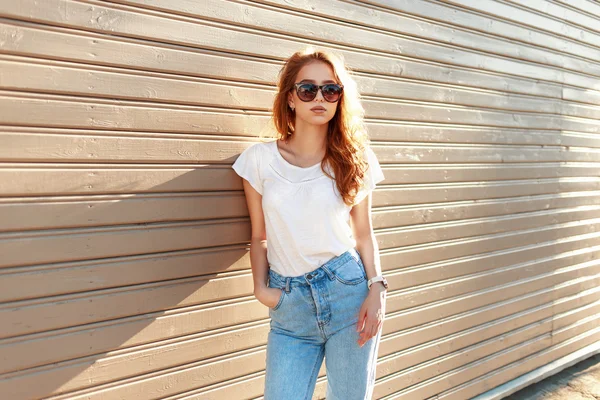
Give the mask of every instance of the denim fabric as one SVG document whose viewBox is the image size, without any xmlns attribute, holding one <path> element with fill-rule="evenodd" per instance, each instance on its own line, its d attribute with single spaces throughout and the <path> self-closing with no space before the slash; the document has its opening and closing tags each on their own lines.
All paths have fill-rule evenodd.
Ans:
<svg viewBox="0 0 600 400">
<path fill-rule="evenodd" d="M 293 277 L 284 277 L 269 269 L 268 287 L 281 289 L 280 301 L 269 310 L 270 322 L 266 354 L 265 400 L 311 400 L 319 370 L 325 358 L 327 381 L 327 400 L 370 400 L 373 392 L 381 330 L 361 347 L 357 343 L 360 333 L 356 331 L 359 309 L 369 293 L 364 265 L 357 250 L 353 248 L 331 259 L 312 272 Z"/>
</svg>

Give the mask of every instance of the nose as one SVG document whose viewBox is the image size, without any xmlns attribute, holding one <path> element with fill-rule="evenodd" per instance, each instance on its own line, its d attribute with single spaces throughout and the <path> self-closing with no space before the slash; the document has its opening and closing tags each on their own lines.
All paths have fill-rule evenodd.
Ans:
<svg viewBox="0 0 600 400">
<path fill-rule="evenodd" d="M 322 94 L 322 90 L 320 87 L 317 91 L 317 93 L 314 100 L 316 100 L 322 102 L 324 101 L 324 98 Z"/>
</svg>

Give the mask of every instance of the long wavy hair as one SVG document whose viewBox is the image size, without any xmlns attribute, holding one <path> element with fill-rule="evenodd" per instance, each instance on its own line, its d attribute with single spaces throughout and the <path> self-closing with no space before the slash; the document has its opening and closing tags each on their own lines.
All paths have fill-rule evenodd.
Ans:
<svg viewBox="0 0 600 400">
<path fill-rule="evenodd" d="M 287 59 L 279 74 L 278 85 L 278 92 L 274 100 L 272 120 L 279 140 L 287 140 L 295 131 L 295 113 L 288 105 L 288 95 L 295 89 L 294 84 L 297 76 L 302 67 L 313 62 L 322 62 L 330 66 L 338 83 L 345 87 L 339 100 L 334 117 L 329 121 L 326 142 L 326 153 L 320 167 L 326 175 L 335 180 L 337 188 L 345 204 L 353 206 L 357 194 L 364 182 L 364 176 L 368 164 L 363 157 L 365 149 L 369 144 L 369 140 L 364 120 L 364 109 L 360 101 L 360 97 L 356 83 L 350 74 L 349 69 L 345 66 L 341 55 L 337 55 L 327 50 L 309 47 L 304 50 L 295 53 Z M 331 176 L 324 167 L 328 163 L 335 176 Z"/>
</svg>

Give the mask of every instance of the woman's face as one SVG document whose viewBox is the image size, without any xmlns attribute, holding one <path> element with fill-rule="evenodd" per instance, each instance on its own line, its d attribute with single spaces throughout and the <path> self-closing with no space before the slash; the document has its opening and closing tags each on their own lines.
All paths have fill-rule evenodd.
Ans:
<svg viewBox="0 0 600 400">
<path fill-rule="evenodd" d="M 295 87 L 288 98 L 289 106 L 295 108 L 296 118 L 304 121 L 309 124 L 318 125 L 327 124 L 334 116 L 340 99 L 334 103 L 328 102 L 323 98 L 322 91 L 318 90 L 316 97 L 311 101 L 305 102 L 299 99 Z M 298 74 L 294 83 L 313 83 L 319 85 L 330 83 L 340 83 L 335 80 L 332 68 L 328 64 L 318 61 L 306 65 L 302 67 Z M 324 110 L 314 109 L 321 106 Z"/>
</svg>

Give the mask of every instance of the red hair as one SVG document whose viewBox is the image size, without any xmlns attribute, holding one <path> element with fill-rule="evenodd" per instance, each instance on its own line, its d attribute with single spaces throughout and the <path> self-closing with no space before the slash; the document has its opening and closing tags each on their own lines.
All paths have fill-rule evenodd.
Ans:
<svg viewBox="0 0 600 400">
<path fill-rule="evenodd" d="M 329 121 L 326 142 L 326 153 L 321 166 L 324 173 L 334 179 L 324 168 L 325 162 L 329 164 L 335 176 L 336 185 L 345 203 L 349 206 L 354 205 L 354 200 L 363 182 L 367 164 L 363 157 L 364 151 L 369 142 L 364 121 L 364 110 L 361 104 L 357 86 L 343 62 L 342 56 L 338 56 L 327 50 L 318 50 L 310 47 L 305 50 L 297 52 L 287 59 L 279 74 L 278 87 L 278 92 L 274 100 L 273 111 L 273 122 L 279 140 L 287 140 L 295 131 L 295 112 L 288 107 L 288 96 L 294 89 L 294 84 L 297 76 L 302 67 L 313 62 L 321 62 L 330 66 L 337 81 L 344 86 L 344 90 L 339 100 L 334 117 Z"/>
</svg>

